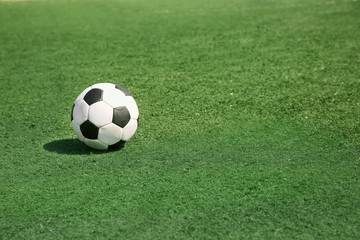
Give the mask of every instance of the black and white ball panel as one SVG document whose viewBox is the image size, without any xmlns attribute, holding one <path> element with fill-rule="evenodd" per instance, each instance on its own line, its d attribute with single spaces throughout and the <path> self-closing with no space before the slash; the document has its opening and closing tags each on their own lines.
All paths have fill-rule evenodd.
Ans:
<svg viewBox="0 0 360 240">
<path fill-rule="evenodd" d="M 83 99 L 89 106 L 102 100 L 103 92 L 103 90 L 98 88 L 92 88 L 92 89 L 88 91 L 85 95 Z"/>
<path fill-rule="evenodd" d="M 73 117 L 72 115 L 73 121 L 75 121 L 79 126 L 88 119 L 89 105 L 83 100 L 79 100 L 79 101 L 75 103 L 73 110 Z"/>
<path fill-rule="evenodd" d="M 124 101 L 126 96 L 125 95 L 123 92 L 115 88 L 110 88 L 112 89 L 106 89 L 108 90 L 104 91 L 103 98 L 103 100 L 111 106 L 113 107 L 117 107 L 121 105 L 123 105 L 123 101 Z"/>
<path fill-rule="evenodd" d="M 138 121 L 135 119 L 131 119 L 127 125 L 123 128 L 123 134 L 122 139 L 125 141 L 127 141 L 131 139 L 131 138 L 135 133 L 138 126 Z"/>
<path fill-rule="evenodd" d="M 72 126 L 76 135 L 80 141 L 84 142 L 85 138 L 82 134 L 80 127 L 74 120 L 70 123 L 72 123 Z"/>
<path fill-rule="evenodd" d="M 75 104 L 74 102 L 71 112 L 71 121 L 73 121 L 73 117 Z"/>
<path fill-rule="evenodd" d="M 138 119 L 139 117 L 139 113 L 137 105 L 133 97 L 129 96 L 128 96 L 123 99 L 123 105 L 126 106 L 129 111 L 130 115 L 132 119 Z"/>
<path fill-rule="evenodd" d="M 97 139 L 98 137 L 99 128 L 90 121 L 88 120 L 86 121 L 80 125 L 80 129 L 82 134 L 85 138 L 92 139 Z"/>
<path fill-rule="evenodd" d="M 101 83 L 88 87 L 76 98 L 73 109 L 78 101 L 82 100 L 86 102 L 89 106 L 99 101 L 104 101 L 109 104 L 112 108 L 123 106 L 128 106 L 128 110 L 130 111 L 131 118 L 138 119 L 139 112 L 138 111 L 137 105 L 134 99 L 129 92 L 128 92 L 123 88 L 114 84 L 108 83 Z M 73 116 L 74 109 L 72 113 Z"/>
<path fill-rule="evenodd" d="M 99 134 L 98 139 L 102 142 L 108 145 L 112 145 L 117 143 L 120 140 L 118 139 L 122 139 L 123 135 L 123 129 L 112 123 L 109 124 L 99 129 Z"/>
<path fill-rule="evenodd" d="M 75 105 L 79 100 L 83 100 L 84 97 L 86 93 L 92 89 L 92 86 L 91 86 L 87 88 L 82 92 L 81 92 L 77 98 L 76 99 L 74 103 Z"/>
<path fill-rule="evenodd" d="M 71 114 L 72 125 L 77 137 L 91 147 L 102 150 L 107 149 L 113 149 L 119 147 L 123 147 L 126 141 L 128 141 L 134 134 L 137 128 L 139 112 L 135 101 L 131 94 L 121 87 L 110 83 L 99 83 L 85 89 L 78 97 L 74 103 Z"/>
<path fill-rule="evenodd" d="M 138 110 L 137 105 L 133 97 L 129 95 L 125 95 L 124 92 L 117 89 L 111 89 L 104 91 L 103 97 L 103 101 L 104 101 L 114 108 L 123 107 L 121 106 L 126 106 L 129 111 L 130 115 L 130 118 L 137 119 L 138 119 L 139 114 Z M 119 90 L 121 93 L 122 94 L 119 94 Z"/>
<path fill-rule="evenodd" d="M 131 119 L 130 114 L 127 108 L 128 107 L 122 106 L 120 107 L 113 108 L 112 122 L 122 128 L 123 128 L 127 125 L 130 120 Z"/>
<path fill-rule="evenodd" d="M 102 101 L 90 105 L 89 110 L 88 118 L 92 123 L 98 127 L 101 127 L 106 125 L 112 122 L 113 114 L 113 108 L 109 106 L 106 102 Z"/>
</svg>

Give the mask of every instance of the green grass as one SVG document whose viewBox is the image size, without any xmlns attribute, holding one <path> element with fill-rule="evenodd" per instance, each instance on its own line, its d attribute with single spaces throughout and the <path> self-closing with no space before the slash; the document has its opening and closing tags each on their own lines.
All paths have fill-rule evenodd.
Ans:
<svg viewBox="0 0 360 240">
<path fill-rule="evenodd" d="M 119 239 L 360 239 L 360 31 L 360 1 L 340 0 L 329 1 L 291 0 L 243 0 L 235 1 L 205 0 L 168 1 L 163 0 L 59 1 L 0 2 L 0 140 L 0 239 Z M 76 139 L 70 124 L 70 114 L 73 102 L 82 89 L 97 82 L 112 82 L 127 88 L 134 96 L 140 109 L 140 123 L 137 133 L 123 150 L 112 152 L 99 152 L 88 148 Z"/>
</svg>

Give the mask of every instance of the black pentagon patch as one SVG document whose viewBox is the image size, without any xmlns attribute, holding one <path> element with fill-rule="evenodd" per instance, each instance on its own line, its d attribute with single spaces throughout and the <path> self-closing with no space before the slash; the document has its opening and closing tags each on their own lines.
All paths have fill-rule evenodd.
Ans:
<svg viewBox="0 0 360 240">
<path fill-rule="evenodd" d="M 71 121 L 73 121 L 73 113 L 75 105 L 74 103 L 72 108 L 71 115 Z"/>
<path fill-rule="evenodd" d="M 103 90 L 97 88 L 93 88 L 95 89 L 92 89 L 88 92 L 86 94 L 83 99 L 89 106 L 92 104 L 102 100 L 102 98 Z"/>
<path fill-rule="evenodd" d="M 92 139 L 97 139 L 98 135 L 99 128 L 92 123 L 88 120 L 86 121 L 80 125 L 80 128 L 81 132 L 85 138 Z"/>
<path fill-rule="evenodd" d="M 120 140 L 120 141 L 112 145 L 109 145 L 108 148 L 109 150 L 122 149 L 125 145 L 126 141 Z"/>
<path fill-rule="evenodd" d="M 127 96 L 132 96 L 127 90 L 120 86 L 116 85 L 115 84 L 115 88 L 120 90 L 121 91 Z"/>
<path fill-rule="evenodd" d="M 122 128 L 125 127 L 130 120 L 130 114 L 128 110 L 125 106 L 121 106 L 123 107 L 118 107 L 113 109 L 113 117 L 112 122 Z"/>
</svg>

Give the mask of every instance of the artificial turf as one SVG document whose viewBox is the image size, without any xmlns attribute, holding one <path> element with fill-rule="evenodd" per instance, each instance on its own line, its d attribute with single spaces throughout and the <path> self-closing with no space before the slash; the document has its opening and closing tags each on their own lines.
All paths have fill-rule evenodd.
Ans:
<svg viewBox="0 0 360 240">
<path fill-rule="evenodd" d="M 0 140 L 0 239 L 80 239 L 84 238 L 141 239 L 360 239 L 360 78 L 360 2 L 350 0 L 321 0 L 235 1 L 203 0 L 179 1 L 153 0 L 61 1 L 0 1 Z M 99 82 L 112 82 L 128 89 L 137 101 L 140 112 L 139 128 L 132 140 L 121 150 L 109 152 L 91 150 L 75 138 L 70 122 L 70 114 L 73 102 L 79 93 L 88 86 Z"/>
</svg>

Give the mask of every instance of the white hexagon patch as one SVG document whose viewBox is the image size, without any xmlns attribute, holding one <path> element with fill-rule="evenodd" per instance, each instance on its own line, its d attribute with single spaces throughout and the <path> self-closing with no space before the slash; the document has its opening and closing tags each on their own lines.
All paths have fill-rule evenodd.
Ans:
<svg viewBox="0 0 360 240">
<path fill-rule="evenodd" d="M 130 140 L 132 136 L 133 136 L 136 131 L 138 124 L 137 120 L 133 119 L 131 119 L 127 125 L 123 128 L 123 140 L 126 141 Z"/>
<path fill-rule="evenodd" d="M 123 132 L 122 128 L 121 128 L 116 125 L 112 123 L 109 124 L 99 129 L 98 141 L 99 140 L 107 145 L 111 145 L 116 143 L 122 139 Z"/>
<path fill-rule="evenodd" d="M 111 89 L 107 89 L 103 94 L 103 101 L 104 101 L 114 108 L 117 107 L 122 106 L 126 106 L 123 104 L 127 103 L 125 101 L 125 94 L 121 91 L 115 88 Z"/>
<path fill-rule="evenodd" d="M 113 109 L 108 104 L 103 101 L 101 101 L 93 104 L 89 107 L 89 111 L 88 118 L 92 123 L 98 127 L 101 127 L 106 125 L 112 122 L 113 113 Z"/>
<path fill-rule="evenodd" d="M 132 119 L 138 119 L 139 117 L 139 112 L 136 102 L 132 96 L 126 96 L 125 101 L 126 105 L 125 105 L 129 111 L 130 115 Z"/>
<path fill-rule="evenodd" d="M 79 100 L 75 105 L 73 111 L 73 119 L 79 126 L 88 119 L 88 113 L 89 107 L 87 103 L 83 100 Z"/>
</svg>

